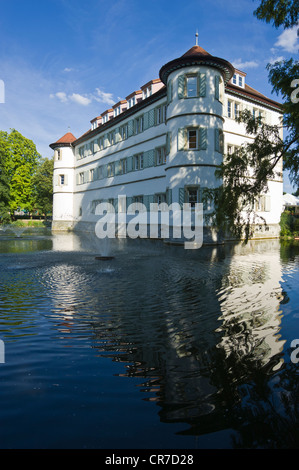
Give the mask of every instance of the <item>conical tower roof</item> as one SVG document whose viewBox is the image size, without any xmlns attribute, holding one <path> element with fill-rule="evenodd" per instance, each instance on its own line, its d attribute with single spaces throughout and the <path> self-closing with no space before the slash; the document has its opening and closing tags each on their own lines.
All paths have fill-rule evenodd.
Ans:
<svg viewBox="0 0 299 470">
<path fill-rule="evenodd" d="M 77 140 L 75 136 L 70 132 L 67 132 L 67 133 L 54 143 L 50 144 L 50 147 L 53 149 L 57 147 L 64 146 L 69 146 L 76 140 Z"/>
<path fill-rule="evenodd" d="M 224 59 L 213 56 L 203 48 L 197 45 L 195 45 L 180 57 L 169 62 L 161 67 L 159 76 L 162 82 L 166 85 L 169 74 L 173 71 L 187 66 L 198 65 L 202 65 L 214 67 L 219 69 L 223 76 L 225 82 L 228 82 L 234 74 L 234 67 L 229 62 Z"/>
<path fill-rule="evenodd" d="M 209 53 L 201 47 L 197 45 L 195 45 L 184 54 L 183 53 L 182 57 L 197 56 L 211 56 L 211 54 Z"/>
</svg>

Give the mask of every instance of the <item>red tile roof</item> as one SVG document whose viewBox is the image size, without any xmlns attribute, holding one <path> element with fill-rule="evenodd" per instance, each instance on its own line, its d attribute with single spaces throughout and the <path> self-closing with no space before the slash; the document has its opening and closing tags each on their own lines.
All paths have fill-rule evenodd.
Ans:
<svg viewBox="0 0 299 470">
<path fill-rule="evenodd" d="M 76 137 L 70 132 L 67 133 L 56 142 L 56 144 L 61 143 L 71 143 L 75 141 L 76 139 Z"/>
<path fill-rule="evenodd" d="M 211 56 L 211 54 L 210 54 L 201 47 L 196 45 L 195 45 L 184 54 L 180 57 L 198 56 Z"/>
<path fill-rule="evenodd" d="M 67 133 L 57 141 L 54 143 L 50 144 L 50 148 L 54 149 L 57 147 L 62 146 L 66 146 L 71 144 L 76 140 L 77 140 L 75 136 L 71 133 L 69 132 Z"/>
</svg>

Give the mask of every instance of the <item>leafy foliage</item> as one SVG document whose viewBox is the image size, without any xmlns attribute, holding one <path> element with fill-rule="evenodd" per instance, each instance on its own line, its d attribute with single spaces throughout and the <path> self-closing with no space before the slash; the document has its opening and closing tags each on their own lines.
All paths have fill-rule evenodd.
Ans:
<svg viewBox="0 0 299 470">
<path fill-rule="evenodd" d="M 6 160 L 8 156 L 8 145 L 0 139 L 0 217 L 1 221 L 7 222 L 9 218 L 9 204 L 10 196 L 9 183 L 7 174 L 6 169 Z"/>
<path fill-rule="evenodd" d="M 0 154 L 3 161 L 3 167 L 9 188 L 9 201 L 8 205 L 11 213 L 19 209 L 22 209 L 31 212 L 34 208 L 33 178 L 40 156 L 36 149 L 35 145 L 31 140 L 26 138 L 13 128 L 10 133 L 0 131 Z"/>
<path fill-rule="evenodd" d="M 54 163 L 53 158 L 51 160 L 47 159 L 42 159 L 39 164 L 33 179 L 34 193 L 34 200 L 35 208 L 43 213 L 46 217 L 47 213 L 52 211 L 53 187 L 53 171 Z"/>
<path fill-rule="evenodd" d="M 262 0 L 259 7 L 255 10 L 254 15 L 259 19 L 264 20 L 268 23 L 273 22 L 273 25 L 277 28 L 280 26 L 284 26 L 284 28 L 288 28 L 297 25 L 299 17 L 299 13 L 298 0 Z"/>
<path fill-rule="evenodd" d="M 281 126 L 271 126 L 262 122 L 260 118 L 255 118 L 247 111 L 241 113 L 238 120 L 245 125 L 246 135 L 253 137 L 253 141 L 242 146 L 231 155 L 226 155 L 221 165 L 216 171 L 216 176 L 221 180 L 222 186 L 213 190 L 206 190 L 205 198 L 213 200 L 215 210 L 212 216 L 212 222 L 225 233 L 229 233 L 238 238 L 242 237 L 247 241 L 253 233 L 253 224 L 266 221 L 260 216 L 255 213 L 255 206 L 258 196 L 262 193 L 267 191 L 269 179 L 275 178 L 277 170 L 284 162 L 284 169 L 289 170 L 290 179 L 294 185 L 299 186 L 299 106 L 291 98 L 293 90 L 292 81 L 299 78 L 299 63 L 293 59 L 268 65 L 269 79 L 275 92 L 283 98 L 282 110 L 284 114 L 282 119 Z M 273 23 L 275 27 L 283 25 L 285 28 L 295 26 L 298 22 L 299 10 L 299 0 L 262 0 L 260 5 L 254 13 L 258 18 Z M 285 135 L 283 140 L 282 129 Z"/>
</svg>

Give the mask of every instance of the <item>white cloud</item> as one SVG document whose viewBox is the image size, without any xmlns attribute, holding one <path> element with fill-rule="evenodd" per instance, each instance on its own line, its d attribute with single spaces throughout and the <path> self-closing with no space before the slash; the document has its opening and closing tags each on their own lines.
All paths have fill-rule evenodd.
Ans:
<svg viewBox="0 0 299 470">
<path fill-rule="evenodd" d="M 101 91 L 99 88 L 96 88 L 96 92 L 92 94 L 87 95 L 83 95 L 75 93 L 68 95 L 64 92 L 59 92 L 50 95 L 50 98 L 59 98 L 60 102 L 65 103 L 71 101 L 80 105 L 84 106 L 88 106 L 92 101 L 96 101 L 100 103 L 103 103 L 110 106 L 116 102 L 113 98 L 113 94 Z"/>
<path fill-rule="evenodd" d="M 274 57 L 269 60 L 270 65 L 271 64 L 274 64 L 276 62 L 280 62 L 286 59 L 282 56 L 276 56 L 278 57 Z"/>
<path fill-rule="evenodd" d="M 298 52 L 298 37 L 297 35 L 298 25 L 288 29 L 284 30 L 278 37 L 278 41 L 274 45 L 280 47 L 284 50 L 291 53 Z"/>
<path fill-rule="evenodd" d="M 90 104 L 92 100 L 86 97 L 76 93 L 73 93 L 73 94 L 69 96 L 69 99 L 74 102 L 81 105 L 86 106 Z"/>
<path fill-rule="evenodd" d="M 50 98 L 54 98 L 57 97 L 62 103 L 63 101 L 63 103 L 68 101 L 68 99 L 66 93 L 62 92 L 58 92 L 54 94 L 52 94 L 51 93 Z"/>
<path fill-rule="evenodd" d="M 232 62 L 232 63 L 235 68 L 243 71 L 249 68 L 255 68 L 259 66 L 259 63 L 255 61 L 243 61 L 240 59 L 238 59 Z"/>
<path fill-rule="evenodd" d="M 114 94 L 101 91 L 99 88 L 96 88 L 96 94 L 94 97 L 95 100 L 101 103 L 112 105 L 116 102 L 115 101 L 113 98 L 113 95 Z"/>
<path fill-rule="evenodd" d="M 71 72 L 74 70 L 71 68 L 66 67 L 63 71 L 64 72 L 69 73 L 67 72 Z"/>
</svg>

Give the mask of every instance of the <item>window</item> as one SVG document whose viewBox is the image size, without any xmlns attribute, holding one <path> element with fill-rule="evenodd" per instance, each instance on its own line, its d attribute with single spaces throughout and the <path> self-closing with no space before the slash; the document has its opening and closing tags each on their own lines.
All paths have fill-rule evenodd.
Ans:
<svg viewBox="0 0 299 470">
<path fill-rule="evenodd" d="M 137 210 L 138 210 L 138 208 L 137 204 L 143 204 L 143 196 L 141 195 L 137 195 L 139 196 L 135 196 L 132 198 L 132 202 L 133 208 L 132 206 L 133 212 Z"/>
<path fill-rule="evenodd" d="M 59 183 L 61 186 L 65 184 L 65 175 L 59 175 Z"/>
<path fill-rule="evenodd" d="M 166 148 L 164 147 L 160 147 L 156 149 L 156 165 L 162 165 L 166 163 Z"/>
<path fill-rule="evenodd" d="M 134 170 L 138 170 L 143 169 L 143 154 L 138 154 L 134 156 Z"/>
<path fill-rule="evenodd" d="M 239 112 L 240 112 L 239 108 L 239 104 L 235 102 L 234 105 L 234 116 L 236 120 L 239 116 Z"/>
<path fill-rule="evenodd" d="M 159 193 L 155 195 L 155 201 L 158 205 L 164 203 L 166 203 L 166 193 Z"/>
<path fill-rule="evenodd" d="M 133 196 L 132 199 L 132 206 L 131 208 L 133 212 L 137 211 L 138 209 L 137 203 L 138 204 L 143 204 L 143 196 Z"/>
<path fill-rule="evenodd" d="M 126 174 L 127 172 L 127 159 L 125 158 L 126 159 L 122 159 L 121 162 L 121 174 Z"/>
<path fill-rule="evenodd" d="M 196 186 L 185 187 L 185 202 L 189 203 L 191 207 L 195 207 L 195 203 L 199 203 L 199 188 Z"/>
<path fill-rule="evenodd" d="M 79 157 L 81 160 L 84 156 L 84 146 L 83 146 L 79 148 Z"/>
<path fill-rule="evenodd" d="M 207 133 L 207 128 L 201 127 L 191 127 L 189 128 L 182 128 L 178 130 L 178 150 L 206 150 L 208 142 L 207 141 L 208 131 Z"/>
<path fill-rule="evenodd" d="M 158 125 L 166 121 L 166 105 L 162 105 L 156 108 L 156 124 Z"/>
<path fill-rule="evenodd" d="M 197 135 L 197 130 L 195 129 L 188 129 L 187 134 L 187 145 L 188 149 L 196 149 L 198 148 Z"/>
<path fill-rule="evenodd" d="M 111 163 L 107 165 L 107 177 L 113 177 L 115 173 L 115 167 L 114 163 Z"/>
<path fill-rule="evenodd" d="M 242 76 L 239 75 L 238 79 L 239 77 L 239 86 L 242 87 L 243 85 L 243 80 Z"/>
<path fill-rule="evenodd" d="M 178 77 L 178 99 L 197 97 L 206 97 L 206 75 L 207 74 L 203 73 L 188 75 L 183 74 Z"/>
<path fill-rule="evenodd" d="M 271 203 L 269 195 L 260 195 L 256 201 L 255 210 L 258 212 L 268 212 L 271 210 L 270 207 L 270 203 Z"/>
<path fill-rule="evenodd" d="M 109 145 L 113 145 L 115 142 L 115 131 L 113 131 L 107 134 L 108 143 Z"/>
<path fill-rule="evenodd" d="M 84 182 L 84 172 L 80 172 L 82 173 L 79 173 L 79 184 L 83 184 Z"/>
<path fill-rule="evenodd" d="M 238 75 L 234 74 L 233 79 L 233 84 L 237 85 L 235 84 L 237 84 L 237 76 Z"/>
<path fill-rule="evenodd" d="M 94 175 L 95 177 L 94 170 L 95 169 L 90 169 L 89 174 L 89 181 L 94 181 Z"/>
<path fill-rule="evenodd" d="M 186 87 L 187 97 L 196 97 L 197 95 L 197 76 L 187 76 L 186 79 Z"/>
<path fill-rule="evenodd" d="M 131 98 L 130 98 L 128 102 L 128 107 L 130 108 L 135 105 L 135 96 Z"/>
<path fill-rule="evenodd" d="M 229 99 L 227 105 L 227 115 L 230 119 L 232 116 L 232 103 Z"/>
<path fill-rule="evenodd" d="M 56 149 L 54 153 L 55 155 L 55 160 L 61 160 L 61 151 L 60 149 Z"/>
<path fill-rule="evenodd" d="M 120 136 L 121 140 L 126 140 L 128 136 L 128 124 L 125 125 L 120 127 Z"/>
<path fill-rule="evenodd" d="M 135 134 L 137 134 L 143 132 L 143 126 L 144 128 L 143 124 L 144 124 L 143 120 L 143 116 L 141 116 L 135 119 Z"/>
</svg>

